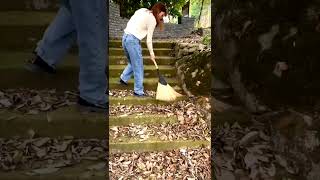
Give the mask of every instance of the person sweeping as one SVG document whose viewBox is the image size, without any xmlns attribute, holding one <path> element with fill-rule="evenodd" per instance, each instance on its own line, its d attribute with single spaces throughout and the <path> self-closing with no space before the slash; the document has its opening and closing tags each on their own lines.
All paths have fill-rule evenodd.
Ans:
<svg viewBox="0 0 320 180">
<path fill-rule="evenodd" d="M 149 51 L 151 60 L 156 63 L 155 59 L 156 59 L 153 49 L 152 39 L 155 28 L 158 27 L 162 32 L 164 26 L 163 17 L 167 15 L 167 8 L 162 2 L 158 2 L 149 9 L 145 8 L 138 9 L 130 19 L 127 24 L 122 39 L 122 45 L 126 56 L 128 60 L 128 64 L 123 71 L 120 77 L 120 84 L 127 85 L 129 80 L 133 74 L 134 78 L 134 95 L 138 97 L 146 97 L 144 90 L 143 84 L 144 74 L 144 68 L 143 63 L 142 50 L 140 41 L 147 36 L 146 41 L 147 47 Z"/>
</svg>

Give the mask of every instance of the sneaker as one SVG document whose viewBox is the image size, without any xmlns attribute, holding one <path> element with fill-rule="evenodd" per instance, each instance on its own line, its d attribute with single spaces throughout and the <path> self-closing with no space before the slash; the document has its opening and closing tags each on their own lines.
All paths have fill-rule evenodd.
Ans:
<svg viewBox="0 0 320 180">
<path fill-rule="evenodd" d="M 78 99 L 78 104 L 80 111 L 91 112 L 106 113 L 108 116 L 109 110 L 109 105 L 108 103 L 101 105 L 99 105 L 93 104 L 87 101 L 80 97 Z"/>
<path fill-rule="evenodd" d="M 122 85 L 126 86 L 129 85 L 120 78 L 119 83 Z"/>
<path fill-rule="evenodd" d="M 134 92 L 134 96 L 141 98 L 145 98 L 150 97 L 145 93 L 142 95 L 140 95 Z"/>
<path fill-rule="evenodd" d="M 34 52 L 34 57 L 27 61 L 26 66 L 25 64 L 25 69 L 32 72 L 45 72 L 49 74 L 54 74 L 56 73 L 56 69 L 49 65 L 40 57 Z"/>
</svg>

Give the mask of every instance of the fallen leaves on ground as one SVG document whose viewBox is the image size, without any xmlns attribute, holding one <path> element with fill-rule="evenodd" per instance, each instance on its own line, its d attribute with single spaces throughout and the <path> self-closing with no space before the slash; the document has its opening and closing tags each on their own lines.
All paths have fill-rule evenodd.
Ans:
<svg viewBox="0 0 320 180">
<path fill-rule="evenodd" d="M 134 91 L 132 90 L 121 90 L 115 89 L 117 90 L 109 90 L 109 96 L 116 97 L 121 97 L 134 96 Z M 156 96 L 156 92 L 155 91 L 145 90 L 145 93 L 147 96 L 154 97 Z"/>
<path fill-rule="evenodd" d="M 160 114 L 169 116 L 173 116 L 177 118 L 177 122 L 172 124 L 139 125 L 133 124 L 126 126 L 116 127 L 112 127 L 109 133 L 110 137 L 114 139 L 125 136 L 145 140 L 151 137 L 157 137 L 163 140 L 187 140 L 185 139 L 202 140 L 210 138 L 210 131 L 208 125 L 204 119 L 205 118 L 199 107 L 194 99 L 188 99 L 175 102 L 171 104 L 165 105 L 156 104 L 140 105 L 114 105 L 110 106 L 109 111 L 110 116 L 119 116 L 117 117 L 127 116 L 131 114 L 141 114 L 142 116 L 145 114 Z M 132 92 L 124 90 L 120 90 L 111 93 L 114 95 L 129 96 Z M 152 91 L 148 92 L 148 93 L 152 94 Z M 201 108 L 205 109 L 206 107 Z"/>
<path fill-rule="evenodd" d="M 206 125 L 207 124 L 199 124 L 201 123 L 189 125 L 177 123 L 175 124 L 150 125 L 134 125 L 134 124 L 126 126 L 114 127 L 110 129 L 109 134 L 110 139 L 115 140 L 122 137 L 127 137 L 135 139 L 140 139 L 147 140 L 148 138 L 155 137 L 165 141 L 180 140 L 208 140 L 210 137 L 210 133 Z"/>
<path fill-rule="evenodd" d="M 38 114 L 42 112 L 50 111 L 62 107 L 67 106 L 74 105 L 77 99 L 77 93 L 68 91 L 60 92 L 53 89 L 48 90 L 48 89 L 41 90 L 23 89 L 7 89 L 0 91 L 0 109 L 8 109 L 16 111 L 21 113 L 32 114 Z"/>
<path fill-rule="evenodd" d="M 8 171 L 11 170 L 27 169 L 28 170 L 32 169 L 32 172 L 29 172 L 30 175 L 35 174 L 40 174 L 54 172 L 60 168 L 76 164 L 85 159 L 93 160 L 104 159 L 106 155 L 104 154 L 107 152 L 106 148 L 107 140 L 91 139 L 75 139 L 72 137 L 67 137 L 58 139 L 45 137 L 29 139 L 22 139 L 18 138 L 8 139 L 0 139 L 0 170 Z"/>
<path fill-rule="evenodd" d="M 130 153 L 110 154 L 109 168 L 110 178 L 113 179 L 211 179 L 210 153 L 210 149 L 206 148 L 198 148 L 196 149 L 181 149 L 171 151 L 159 152 L 135 153 Z"/>
</svg>

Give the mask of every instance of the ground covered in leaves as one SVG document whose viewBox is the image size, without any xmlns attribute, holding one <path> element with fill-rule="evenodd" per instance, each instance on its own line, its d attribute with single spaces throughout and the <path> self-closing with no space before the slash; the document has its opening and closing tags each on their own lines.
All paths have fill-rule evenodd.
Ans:
<svg viewBox="0 0 320 180">
<path fill-rule="evenodd" d="M 60 92 L 53 89 L 47 90 L 43 90 L 21 89 L 8 89 L 0 91 L 0 109 L 9 109 L 20 113 L 33 114 L 37 114 L 41 112 L 51 111 L 61 107 L 69 106 L 75 104 L 78 96 L 77 92 L 72 92 L 68 91 Z"/>
<path fill-rule="evenodd" d="M 0 138 L 0 171 L 25 170 L 31 170 L 26 174 L 31 175 L 35 175 L 51 173 L 65 167 L 71 166 L 79 163 L 84 160 L 106 160 L 107 144 L 106 140 L 92 139 L 76 139 L 71 136 L 60 138 L 52 138 L 44 137 L 25 139 L 18 138 L 4 139 Z"/>
<path fill-rule="evenodd" d="M 132 114 L 138 115 L 140 116 L 154 114 L 162 114 L 170 117 L 172 116 L 177 117 L 178 122 L 172 124 L 150 125 L 138 125 L 132 124 L 128 126 L 114 127 L 110 129 L 109 133 L 110 137 L 114 139 L 118 138 L 122 136 L 131 137 L 140 137 L 140 139 L 145 140 L 151 137 L 158 137 L 162 140 L 181 140 L 190 139 L 199 140 L 210 139 L 210 131 L 208 126 L 201 112 L 197 110 L 197 107 L 193 99 L 184 100 L 175 102 L 171 104 L 165 105 L 154 104 L 142 105 L 114 105 L 110 106 L 109 112 L 111 116 L 116 116 L 125 117 Z M 123 91 L 110 91 L 109 95 L 120 97 L 129 96 L 134 93 L 131 91 L 121 90 Z M 146 92 L 151 96 L 156 93 L 152 91 Z"/>
<path fill-rule="evenodd" d="M 137 139 L 141 141 L 147 140 L 152 137 L 157 138 L 164 141 L 181 140 L 206 140 L 210 141 L 209 130 L 202 124 L 196 124 L 193 126 L 184 125 L 176 124 L 166 124 L 162 125 L 150 125 L 146 126 L 138 125 L 133 125 L 117 127 L 113 127 L 109 132 L 109 137 L 111 140 L 120 139 L 123 137 L 128 137 Z"/>
<path fill-rule="evenodd" d="M 274 179 L 311 180 L 320 179 L 319 166 L 320 161 L 319 152 L 319 117 L 317 112 L 303 111 L 298 111 L 291 108 L 284 108 L 257 115 L 248 113 L 246 117 L 240 114 L 238 108 L 233 107 L 223 114 L 223 119 L 220 115 L 214 118 L 215 123 L 212 142 L 213 146 L 213 156 L 214 173 L 217 180 L 222 179 L 228 179 L 232 180 L 239 179 L 245 180 L 254 179 L 265 179 L 269 180 Z M 230 116 L 233 112 L 235 115 Z M 219 114 L 219 112 L 214 113 Z"/>
<path fill-rule="evenodd" d="M 210 109 L 210 106 L 199 106 L 197 102 L 200 100 L 196 98 L 190 98 L 188 99 L 179 101 L 168 104 L 127 105 L 119 104 L 110 106 L 109 112 L 111 116 L 125 117 L 133 114 L 140 116 L 154 114 L 177 118 L 177 122 L 169 123 L 146 125 L 131 124 L 124 126 L 115 126 L 110 128 L 109 135 L 111 141 L 121 141 L 122 137 L 137 139 L 140 141 L 146 141 L 152 138 L 158 138 L 164 141 L 187 140 L 206 140 L 210 141 L 210 131 L 205 119 L 207 115 L 198 109 Z M 120 153 L 110 154 L 109 169 L 110 178 L 113 179 L 184 179 L 192 180 L 199 179 L 210 179 L 211 177 L 210 155 L 211 155 L 210 147 L 192 149 L 178 149 L 170 151 L 160 152 L 128 153 Z M 133 91 L 127 90 L 111 90 L 109 93 L 110 96 L 119 97 L 133 96 Z M 152 97 L 155 97 L 155 92 L 147 90 L 147 94 Z M 203 101 L 210 101 L 204 98 Z"/>
<path fill-rule="evenodd" d="M 210 157 L 210 149 L 208 146 L 207 148 L 189 149 L 184 149 L 162 152 L 133 153 L 113 154 L 110 158 L 109 164 L 110 178 L 113 179 L 164 179 L 168 180 L 181 179 L 192 180 L 201 179 L 205 180 L 211 178 Z"/>
<path fill-rule="evenodd" d="M 27 175 L 34 175 L 47 174 L 58 171 L 62 168 L 78 164 L 84 160 L 106 160 L 107 144 L 106 140 L 92 139 L 79 139 L 72 137 L 53 138 L 41 137 L 35 137 L 32 132 L 29 139 L 24 139 L 17 137 L 9 139 L 0 139 L 0 171 L 27 170 Z M 205 121 L 206 115 L 199 109 L 205 109 L 209 110 L 210 106 L 200 106 L 196 103 L 199 99 L 195 98 L 191 98 L 170 104 L 126 105 L 110 105 L 110 116 L 127 116 L 133 114 L 143 115 L 146 114 L 159 114 L 177 117 L 177 122 L 172 124 L 152 125 L 136 125 L 132 124 L 127 126 L 112 127 L 109 132 L 110 138 L 115 139 L 123 136 L 130 137 L 135 137 L 142 141 L 147 140 L 152 137 L 158 137 L 162 140 L 206 140 L 210 141 L 210 129 Z M 210 179 L 211 172 L 210 167 L 210 146 L 196 149 L 181 149 L 164 152 L 132 153 L 120 153 L 110 155 L 110 163 L 109 170 L 111 179 L 116 177 L 122 179 L 144 179 L 148 177 L 155 179 Z M 61 107 L 75 105 L 77 99 L 78 93 L 68 91 L 60 92 L 53 90 L 8 89 L 0 91 L 0 110 L 12 110 L 20 113 L 35 114 L 47 111 L 52 111 Z M 133 96 L 133 90 L 109 90 L 109 97 L 124 97 Z M 147 91 L 148 96 L 155 98 L 155 91 Z M 99 164 L 100 168 L 105 165 Z M 210 101 L 204 97 L 205 101 Z"/>
</svg>

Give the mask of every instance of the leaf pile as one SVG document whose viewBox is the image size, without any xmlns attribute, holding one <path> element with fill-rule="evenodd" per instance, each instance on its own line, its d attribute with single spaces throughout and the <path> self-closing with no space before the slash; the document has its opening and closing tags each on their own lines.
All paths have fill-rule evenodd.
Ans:
<svg viewBox="0 0 320 180">
<path fill-rule="evenodd" d="M 203 179 L 211 179 L 210 156 L 210 148 L 200 148 L 198 149 L 184 149 L 162 152 L 138 153 L 133 153 L 111 154 L 109 164 L 110 179 L 166 179 L 170 180 L 179 179 L 186 179 L 190 180 Z"/>
<path fill-rule="evenodd" d="M 77 96 L 77 93 L 72 92 L 68 91 L 63 92 L 59 92 L 53 89 L 47 90 L 41 90 L 19 89 L 8 89 L 0 91 L 0 109 L 8 109 L 16 111 L 22 113 L 33 114 L 37 114 L 41 112 L 51 111 L 58 108 L 75 104 Z"/>
<path fill-rule="evenodd" d="M 20 170 L 39 169 L 50 168 L 51 171 L 53 167 L 54 168 L 60 168 L 73 165 L 78 163 L 82 160 L 98 160 L 105 159 L 107 150 L 107 144 L 106 140 L 90 139 L 75 139 L 71 137 L 65 137 L 60 139 L 56 139 L 44 137 L 31 139 L 21 139 L 17 138 L 13 139 L 0 139 L 0 170 L 8 171 L 13 170 Z"/>
</svg>

